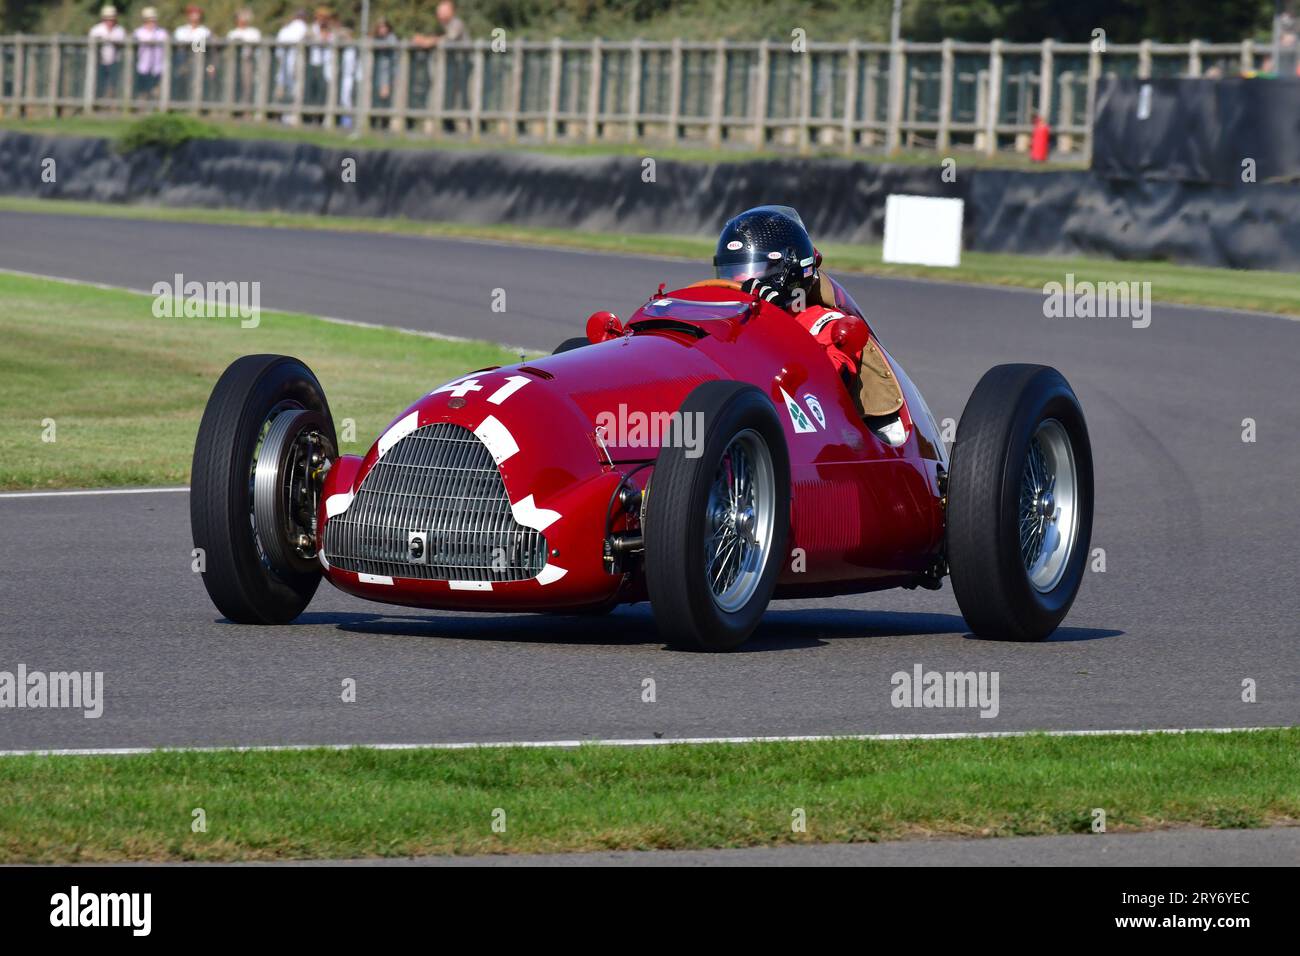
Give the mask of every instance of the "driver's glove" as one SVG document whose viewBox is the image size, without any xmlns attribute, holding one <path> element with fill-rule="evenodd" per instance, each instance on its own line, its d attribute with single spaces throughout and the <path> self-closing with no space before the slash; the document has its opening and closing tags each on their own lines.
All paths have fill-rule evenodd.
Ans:
<svg viewBox="0 0 1300 956">
<path fill-rule="evenodd" d="M 746 293 L 752 294 L 765 301 L 785 309 L 792 301 L 789 294 L 782 288 L 762 283 L 761 279 L 755 277 L 745 280 L 741 285 L 741 290 Z"/>
</svg>

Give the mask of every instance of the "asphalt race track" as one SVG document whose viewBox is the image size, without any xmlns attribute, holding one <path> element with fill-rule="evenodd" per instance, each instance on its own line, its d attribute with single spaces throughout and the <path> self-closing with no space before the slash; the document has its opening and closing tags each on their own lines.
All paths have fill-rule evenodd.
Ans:
<svg viewBox="0 0 1300 956">
<path fill-rule="evenodd" d="M 1297 612 L 1296 478 L 1300 465 L 1300 406 L 1295 389 L 1300 323 L 1270 316 L 1155 305 L 1150 328 L 1133 328 L 1127 319 L 1047 319 L 1038 293 L 852 276 L 845 283 L 867 311 L 878 334 L 924 392 L 938 418 L 956 417 L 983 370 L 1002 361 L 1034 361 L 1058 366 L 1075 386 L 1089 419 L 1099 481 L 1093 545 L 1105 550 L 1106 571 L 1088 574 L 1073 611 L 1053 640 L 1035 645 L 980 641 L 968 636 L 949 589 L 774 604 L 754 639 L 738 653 L 710 656 L 665 650 L 645 605 L 597 618 L 426 613 L 365 603 L 324 587 L 299 624 L 280 628 L 239 627 L 219 620 L 191 566 L 187 494 L 0 498 L 0 668 L 103 670 L 106 702 L 99 720 L 64 711 L 8 710 L 0 721 L 0 749 L 185 745 L 418 742 L 1291 725 L 1300 723 L 1300 616 Z M 262 305 L 547 348 L 577 333 L 590 310 L 609 307 L 624 316 L 657 288 L 707 276 L 709 265 L 454 241 L 0 213 L 0 267 L 144 289 L 181 271 L 187 280 L 262 281 Z M 919 664 L 926 670 L 998 671 L 999 713 L 892 708 L 890 676 Z M 357 680 L 357 703 L 340 702 L 342 679 Z M 492 289 L 507 290 L 507 313 L 490 311 Z M 640 700 L 646 677 L 657 683 L 657 703 Z M 1242 442 L 1244 418 L 1257 422 L 1257 442 Z M 1257 703 L 1241 700 L 1246 679 L 1257 682 Z"/>
</svg>

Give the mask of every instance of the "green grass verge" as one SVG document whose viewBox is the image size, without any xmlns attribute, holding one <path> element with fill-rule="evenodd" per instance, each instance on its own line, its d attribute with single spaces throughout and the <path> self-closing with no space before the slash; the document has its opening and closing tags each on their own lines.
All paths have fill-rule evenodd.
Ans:
<svg viewBox="0 0 1300 956">
<path fill-rule="evenodd" d="M 1089 832 L 1095 807 L 1105 809 L 1107 832 L 1182 826 L 1237 828 L 1300 822 L 1300 729 L 1248 733 L 905 741 L 782 743 L 441 751 L 168 752 L 126 757 L 12 757 L 0 759 L 0 862 L 283 859 L 740 846 L 885 840 L 929 835 L 992 836 Z M 207 833 L 190 829 L 196 807 L 206 814 Z M 806 812 L 806 833 L 792 831 L 795 809 Z M 493 832 L 493 813 L 504 810 L 506 832 Z"/>
<path fill-rule="evenodd" d="M 1151 282 L 1152 297 L 1157 301 L 1300 316 L 1300 276 L 1295 273 L 1237 270 L 1179 265 L 1165 262 L 1129 262 L 1082 257 L 1040 257 L 964 251 L 961 266 L 953 269 L 883 263 L 880 244 L 855 245 L 830 243 L 821 245 L 829 271 L 1039 289 L 1050 281 L 1063 282 L 1067 273 L 1074 274 L 1076 282 Z M 477 225 L 395 219 L 331 217 L 287 213 L 130 206 L 82 202 L 0 197 L 0 211 L 74 214 L 157 221 L 189 222 L 487 240 L 649 256 L 690 258 L 700 263 L 702 277 L 710 271 L 715 240 L 702 237 L 593 233 L 565 229 L 501 225 Z M 574 302 L 580 313 L 584 303 Z"/>
<path fill-rule="evenodd" d="M 150 296 L 0 273 L 0 437 L 0 489 L 29 489 L 187 483 L 197 424 L 213 384 L 227 364 L 239 355 L 263 352 L 292 354 L 308 363 L 323 383 L 336 421 L 355 419 L 357 440 L 366 442 L 423 391 L 468 369 L 518 360 L 499 346 L 441 340 L 384 329 L 357 328 L 300 315 L 263 312 L 258 328 L 241 329 L 238 319 L 154 318 Z M 43 441 L 45 419 L 54 419 L 54 442 Z M 362 443 L 342 449 L 363 452 Z"/>
<path fill-rule="evenodd" d="M 539 153 L 563 156 L 629 156 L 702 163 L 733 162 L 790 157 L 793 151 L 778 149 L 758 150 L 745 146 L 715 148 L 704 142 L 672 145 L 649 142 L 546 143 L 489 138 L 478 142 L 455 138 L 433 137 L 417 132 L 405 134 L 375 130 L 360 131 L 330 130 L 315 125 L 289 126 L 281 124 L 219 119 L 205 116 L 201 121 L 225 139 L 304 143 L 325 147 L 353 150 L 358 148 L 448 150 L 484 150 Z M 91 116 L 41 117 L 0 119 L 0 130 L 64 136 L 122 138 L 141 117 L 137 116 Z M 956 147 L 952 153 L 963 169 L 989 168 L 1039 171 L 1086 168 L 1086 162 L 1075 156 L 1035 164 L 1025 154 L 1001 152 L 992 156 Z M 901 150 L 894 153 L 857 151 L 846 157 L 842 150 L 814 147 L 803 158 L 848 158 L 861 162 L 938 167 L 943 157 L 933 150 Z"/>
</svg>

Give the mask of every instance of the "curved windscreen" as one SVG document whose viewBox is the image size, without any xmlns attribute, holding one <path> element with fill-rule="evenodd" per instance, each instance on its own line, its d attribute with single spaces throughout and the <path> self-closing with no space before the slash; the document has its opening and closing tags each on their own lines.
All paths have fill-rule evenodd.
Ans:
<svg viewBox="0 0 1300 956">
<path fill-rule="evenodd" d="M 669 318 L 692 323 L 701 321 L 737 319 L 743 317 L 750 307 L 749 301 L 702 301 L 661 297 L 653 300 L 640 308 L 629 321 L 629 324 L 645 319 Z"/>
</svg>

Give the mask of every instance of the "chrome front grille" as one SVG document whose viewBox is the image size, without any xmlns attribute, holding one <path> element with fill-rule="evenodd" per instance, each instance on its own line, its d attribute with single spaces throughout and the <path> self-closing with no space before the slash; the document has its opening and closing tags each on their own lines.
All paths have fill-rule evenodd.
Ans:
<svg viewBox="0 0 1300 956">
<path fill-rule="evenodd" d="M 522 526 L 514 519 L 502 477 L 488 449 L 470 430 L 446 422 L 423 426 L 395 443 L 367 474 L 346 511 L 329 520 L 325 533 L 325 552 L 330 565 L 358 573 L 418 579 L 488 582 L 518 581 L 535 577 L 546 563 L 547 543 L 540 531 Z M 424 562 L 411 560 L 411 535 L 428 536 Z"/>
</svg>

